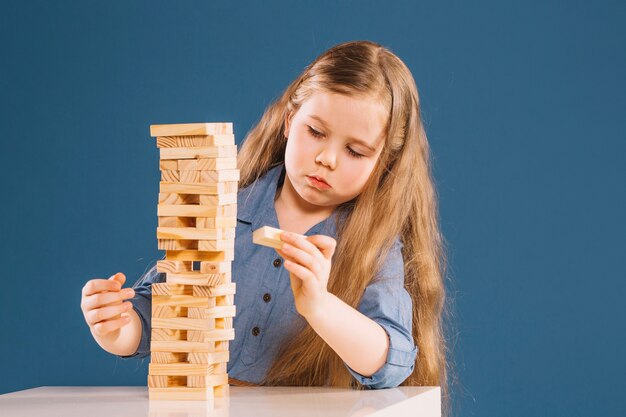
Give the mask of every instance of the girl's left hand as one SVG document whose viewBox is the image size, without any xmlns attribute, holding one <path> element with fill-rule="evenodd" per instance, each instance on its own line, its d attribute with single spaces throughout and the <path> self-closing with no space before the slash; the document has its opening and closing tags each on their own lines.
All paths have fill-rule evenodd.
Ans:
<svg viewBox="0 0 626 417">
<path fill-rule="evenodd" d="M 282 232 L 280 238 L 284 243 L 282 249 L 275 249 L 285 259 L 284 266 L 290 273 L 290 280 L 297 311 L 306 318 L 317 314 L 323 310 L 327 295 L 327 286 L 331 268 L 331 260 L 336 247 L 336 240 L 331 237 L 323 235 L 306 236 L 306 239 L 288 232 Z"/>
</svg>

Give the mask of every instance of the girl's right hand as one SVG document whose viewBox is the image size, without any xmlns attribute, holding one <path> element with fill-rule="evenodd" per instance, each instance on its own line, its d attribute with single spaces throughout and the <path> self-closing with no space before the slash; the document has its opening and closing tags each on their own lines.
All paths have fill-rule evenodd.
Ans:
<svg viewBox="0 0 626 417">
<path fill-rule="evenodd" d="M 81 307 L 85 319 L 90 329 L 95 336 L 104 337 L 111 335 L 130 322 L 130 318 L 128 314 L 124 314 L 132 308 L 132 302 L 123 302 L 123 300 L 134 297 L 134 290 L 130 288 L 121 289 L 126 279 L 124 273 L 118 273 L 107 279 L 93 279 L 87 282 L 82 289 Z"/>
</svg>

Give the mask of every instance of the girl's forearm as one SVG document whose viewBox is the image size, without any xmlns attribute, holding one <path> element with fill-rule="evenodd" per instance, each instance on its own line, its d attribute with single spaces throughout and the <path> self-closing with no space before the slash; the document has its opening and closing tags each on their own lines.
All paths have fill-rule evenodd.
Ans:
<svg viewBox="0 0 626 417">
<path fill-rule="evenodd" d="M 382 367 L 386 361 L 389 347 L 389 340 L 386 332 L 380 325 L 347 304 L 329 292 L 325 304 L 316 315 L 307 317 L 307 321 L 326 343 L 355 371 L 364 376 L 369 377 Z"/>
<path fill-rule="evenodd" d="M 107 352 L 120 356 L 125 356 L 133 354 L 138 349 L 142 334 L 142 326 L 139 316 L 132 307 L 127 313 L 130 317 L 130 322 L 124 326 L 104 336 L 98 336 L 92 333 L 93 336 L 97 343 Z"/>
</svg>

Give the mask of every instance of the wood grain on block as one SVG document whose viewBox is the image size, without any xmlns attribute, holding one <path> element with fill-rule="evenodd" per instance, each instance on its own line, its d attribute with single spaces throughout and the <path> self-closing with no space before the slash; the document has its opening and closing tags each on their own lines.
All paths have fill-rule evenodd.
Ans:
<svg viewBox="0 0 626 417">
<path fill-rule="evenodd" d="M 234 250 L 235 244 L 234 239 L 222 239 L 218 240 L 198 240 L 198 244 L 197 249 L 203 251 L 218 251 L 231 249 Z"/>
<path fill-rule="evenodd" d="M 188 330 L 174 329 L 152 328 L 151 331 L 151 340 L 162 341 L 166 341 L 187 340 L 188 334 Z"/>
<path fill-rule="evenodd" d="M 152 319 L 152 328 L 180 329 L 183 330 L 210 330 L 214 328 L 214 322 L 207 319 L 197 319 L 185 317 L 166 318 L 154 317 Z"/>
<path fill-rule="evenodd" d="M 195 218 L 200 217 L 216 218 L 219 211 L 218 207 L 205 205 L 175 205 L 157 204 L 157 217 L 193 217 Z"/>
<path fill-rule="evenodd" d="M 196 217 L 196 228 L 210 228 L 233 229 L 231 230 L 225 230 L 225 232 L 229 232 L 223 235 L 225 239 L 234 239 L 235 236 L 234 231 L 237 225 L 237 220 L 236 215 L 231 217 L 218 216 L 212 217 Z"/>
<path fill-rule="evenodd" d="M 190 353 L 195 352 L 215 352 L 217 348 L 212 348 L 211 344 L 203 342 L 181 341 L 151 341 L 151 351 L 160 352 L 186 352 Z M 219 329 L 212 332 L 219 332 L 212 341 L 217 341 L 234 340 L 234 329 Z M 228 334 L 223 333 L 228 331 Z"/>
<path fill-rule="evenodd" d="M 179 284 L 173 284 L 165 282 L 163 283 L 153 283 L 151 286 L 152 292 L 152 296 L 159 295 L 194 295 L 194 291 L 192 286 Z M 198 294 L 198 296 L 204 295 L 206 294 Z"/>
<path fill-rule="evenodd" d="M 187 352 L 151 352 L 151 363 L 174 363 L 187 362 L 189 357 Z M 198 353 L 198 355 L 202 355 L 206 353 Z M 202 356 L 199 357 L 202 358 Z"/>
<path fill-rule="evenodd" d="M 166 216 L 161 216 L 157 218 L 158 222 L 158 227 L 172 227 L 176 228 L 183 227 L 181 228 L 194 227 L 198 227 L 196 221 L 196 217 L 188 217 Z"/>
<path fill-rule="evenodd" d="M 221 228 L 212 229 L 192 227 L 186 228 L 164 227 L 157 227 L 157 239 L 173 239 L 196 240 L 223 240 L 223 233 Z"/>
<path fill-rule="evenodd" d="M 237 169 L 237 157 L 226 157 L 224 158 L 212 158 L 190 159 L 179 159 L 177 165 L 177 170 L 202 171 L 212 171 L 233 170 Z"/>
<path fill-rule="evenodd" d="M 184 159 L 229 158 L 236 158 L 237 154 L 237 145 L 228 145 L 230 146 L 210 147 L 180 148 L 160 148 L 160 160 L 180 160 Z"/>
<path fill-rule="evenodd" d="M 193 261 L 185 261 L 163 260 L 158 260 L 157 263 L 157 272 L 161 273 L 178 272 L 184 272 L 193 270 Z"/>
<path fill-rule="evenodd" d="M 230 359 L 229 354 L 228 341 L 221 341 L 217 342 L 210 342 L 212 351 L 210 352 L 194 352 L 188 354 L 188 362 L 191 363 L 207 364 L 219 362 L 226 362 Z"/>
<path fill-rule="evenodd" d="M 199 171 L 182 171 L 178 170 L 179 181 L 182 183 L 198 183 L 202 182 L 201 180 L 201 176 Z"/>
<path fill-rule="evenodd" d="M 188 250 L 172 251 L 168 250 L 166 253 L 166 259 L 170 260 L 187 261 L 216 262 L 226 262 L 234 260 L 234 250 L 228 250 L 216 252 L 198 251 Z"/>
<path fill-rule="evenodd" d="M 160 180 L 163 182 L 173 182 L 177 183 L 181 182 L 180 180 L 179 171 L 177 170 L 162 170 L 161 172 L 161 176 Z"/>
<path fill-rule="evenodd" d="M 201 273 L 168 273 L 166 279 L 168 283 L 191 285 L 206 285 L 210 286 L 221 285 L 231 283 L 232 276 L 230 271 L 225 273 L 217 273 L 213 274 Z"/>
<path fill-rule="evenodd" d="M 209 300 L 208 296 L 179 295 L 178 295 L 156 295 L 152 294 L 152 305 L 163 305 L 178 306 L 200 308 L 209 308 L 213 303 L 214 305 L 214 300 Z"/>
<path fill-rule="evenodd" d="M 188 317 L 188 310 L 186 307 L 178 306 L 158 306 L 152 305 L 151 308 L 152 313 L 152 317 L 167 318 L 184 317 Z"/>
<path fill-rule="evenodd" d="M 176 124 L 156 124 L 150 126 L 150 134 L 152 137 L 167 136 L 187 136 L 233 134 L 233 124 L 230 122 L 218 122 L 214 123 L 198 123 Z"/>
<path fill-rule="evenodd" d="M 283 231 L 279 229 L 267 226 L 263 226 L 253 232 L 253 242 L 257 244 L 274 248 L 281 249 L 284 242 L 280 239 L 280 235 Z M 294 234 L 301 237 L 306 238 L 304 235 Z"/>
<path fill-rule="evenodd" d="M 171 205 L 199 205 L 199 194 L 159 193 L 158 204 Z"/>
<path fill-rule="evenodd" d="M 229 283 L 216 286 L 210 286 L 198 285 L 190 286 L 193 296 L 219 297 L 227 295 L 232 295 L 236 293 L 236 283 Z"/>
<path fill-rule="evenodd" d="M 158 239 L 157 244 L 158 250 L 198 250 L 198 240 L 187 240 L 165 239 Z"/>
<path fill-rule="evenodd" d="M 202 319 L 217 318 L 236 317 L 236 305 L 231 305 L 229 306 L 218 306 L 207 308 L 194 307 L 193 311 L 195 315 L 193 318 Z M 188 315 L 190 312 L 188 310 Z"/>
<path fill-rule="evenodd" d="M 232 271 L 232 262 L 200 262 L 200 273 L 223 273 Z"/>
<path fill-rule="evenodd" d="M 222 367 L 216 368 L 209 364 L 178 363 L 180 364 L 149 364 L 149 374 L 152 375 L 185 376 L 196 375 L 212 375 L 220 373 L 225 373 L 225 371 L 215 372 Z M 216 362 L 214 364 L 224 363 L 224 361 Z"/>
<path fill-rule="evenodd" d="M 200 135 L 178 136 L 157 136 L 156 143 L 158 148 L 169 147 L 209 147 L 222 146 L 235 145 L 235 138 L 234 134 L 216 134 L 212 135 Z"/>
<path fill-rule="evenodd" d="M 178 170 L 178 161 L 176 160 L 160 160 L 159 163 L 159 168 L 161 171 L 168 170 Z"/>
<path fill-rule="evenodd" d="M 219 200 L 227 200 L 230 202 L 224 202 L 218 205 L 237 204 L 237 192 L 231 190 L 236 186 L 231 182 L 225 182 L 212 184 L 208 183 L 188 183 L 166 182 L 161 181 L 159 191 L 163 193 L 190 194 L 200 194 L 199 201 L 202 196 L 216 196 L 223 197 Z"/>
</svg>

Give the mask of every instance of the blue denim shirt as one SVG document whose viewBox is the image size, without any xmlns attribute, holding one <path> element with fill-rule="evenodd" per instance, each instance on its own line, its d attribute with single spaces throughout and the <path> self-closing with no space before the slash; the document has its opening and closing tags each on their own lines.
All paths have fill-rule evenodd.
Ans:
<svg viewBox="0 0 626 417">
<path fill-rule="evenodd" d="M 274 201 L 277 189 L 285 179 L 284 163 L 272 168 L 262 177 L 238 192 L 237 221 L 235 240 L 235 256 L 232 265 L 232 281 L 236 283 L 235 303 L 237 312 L 233 322 L 236 338 L 229 343 L 230 357 L 226 370 L 231 378 L 260 384 L 280 347 L 305 325 L 306 321 L 296 310 L 288 272 L 283 266 L 282 259 L 274 249 L 252 243 L 252 232 L 263 226 L 279 227 Z M 357 308 L 360 312 L 380 324 L 389 336 L 390 345 L 385 364 L 373 375 L 365 377 L 344 364 L 356 380 L 369 388 L 381 388 L 396 387 L 410 375 L 414 367 L 417 351 L 411 332 L 412 326 L 412 301 L 404 286 L 404 265 L 401 251 L 402 243 L 397 237 L 379 273 L 366 289 Z M 136 295 L 131 301 L 142 322 L 143 332 L 138 350 L 133 354 L 121 358 L 142 357 L 149 356 L 151 320 L 151 283 L 164 281 L 165 274 L 153 272 L 135 288 Z M 330 217 L 312 227 L 305 235 L 325 234 L 336 239 L 335 211 Z"/>
</svg>

